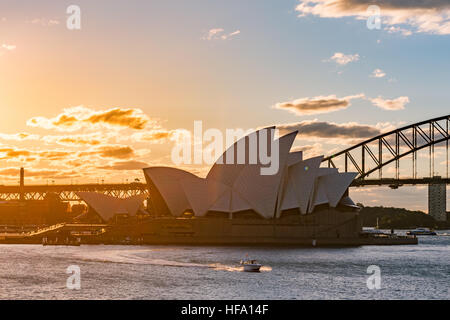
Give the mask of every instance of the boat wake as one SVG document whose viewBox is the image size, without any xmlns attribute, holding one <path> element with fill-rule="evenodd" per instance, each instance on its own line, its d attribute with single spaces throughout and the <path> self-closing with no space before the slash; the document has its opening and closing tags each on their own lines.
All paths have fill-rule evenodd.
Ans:
<svg viewBox="0 0 450 320">
<path fill-rule="evenodd" d="M 157 265 L 161 266 L 182 267 L 208 267 L 204 265 L 197 263 L 182 262 L 155 258 L 143 257 L 138 254 L 148 253 L 152 251 L 146 250 L 131 250 L 126 251 L 120 250 L 115 250 L 111 251 L 109 250 L 102 252 L 85 252 L 78 258 L 88 261 L 98 262 L 113 263 L 131 264 L 142 265 Z"/>
<path fill-rule="evenodd" d="M 76 258 L 86 261 L 96 262 L 129 264 L 140 265 L 152 265 L 172 267 L 204 268 L 206 268 L 220 271 L 237 272 L 243 272 L 243 267 L 236 265 L 229 265 L 217 263 L 211 264 L 207 264 L 188 262 L 169 260 L 157 258 L 145 257 L 140 255 L 151 252 L 151 250 L 129 250 L 125 251 L 121 250 L 108 250 L 101 252 L 84 252 L 76 256 Z M 272 270 L 272 267 L 264 266 L 259 270 L 262 272 L 268 272 Z"/>
</svg>

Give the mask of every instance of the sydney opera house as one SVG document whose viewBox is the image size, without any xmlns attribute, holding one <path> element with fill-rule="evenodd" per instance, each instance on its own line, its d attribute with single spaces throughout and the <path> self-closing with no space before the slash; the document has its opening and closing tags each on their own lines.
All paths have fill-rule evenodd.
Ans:
<svg viewBox="0 0 450 320">
<path fill-rule="evenodd" d="M 321 168 L 322 156 L 305 159 L 301 151 L 291 152 L 291 148 L 298 132 L 289 133 L 279 138 L 274 137 L 274 128 L 270 127 L 254 132 L 240 139 L 227 149 L 211 168 L 205 178 L 200 177 L 186 171 L 170 167 L 152 167 L 143 169 L 148 186 L 147 210 L 142 211 L 143 195 L 122 199 L 118 199 L 106 195 L 89 192 L 79 192 L 78 196 L 82 199 L 106 222 L 118 215 L 136 216 L 140 210 L 147 216 L 131 228 L 116 232 L 130 234 L 146 243 L 155 244 L 177 243 L 188 244 L 309 244 L 313 243 L 326 244 L 351 244 L 358 239 L 361 229 L 357 207 L 348 195 L 348 189 L 357 173 L 339 173 L 336 168 Z"/>
<path fill-rule="evenodd" d="M 348 188 L 355 177 L 357 173 L 340 173 L 334 168 L 321 168 L 322 156 L 304 159 L 301 151 L 290 152 L 297 131 L 275 139 L 272 135 L 274 128 L 265 128 L 242 138 L 227 149 L 211 168 L 206 177 L 202 178 L 183 170 L 169 167 L 152 167 L 143 169 L 149 189 L 149 207 L 155 218 L 149 225 L 147 236 L 155 241 L 163 238 L 165 242 L 206 243 L 309 243 L 313 240 L 334 243 L 340 239 L 357 238 L 361 228 L 358 216 L 358 208 L 348 196 Z M 277 170 L 272 174 L 262 174 L 262 169 L 270 165 L 260 159 L 260 150 L 263 146 L 271 156 L 276 151 Z M 252 152 L 258 154 L 252 158 Z"/>
<path fill-rule="evenodd" d="M 166 167 L 151 167 L 143 170 L 149 187 L 150 199 L 154 211 L 162 215 L 180 217 L 190 212 L 196 217 L 203 217 L 213 214 L 224 214 L 231 219 L 238 217 L 242 214 L 252 213 L 259 218 L 268 219 L 278 219 L 288 212 L 294 212 L 300 215 L 312 214 L 316 208 L 325 205 L 331 208 L 350 206 L 355 207 L 354 203 L 346 194 L 347 190 L 357 173 L 340 173 L 334 168 L 320 168 L 322 156 L 307 159 L 303 159 L 302 152 L 289 152 L 293 143 L 297 132 L 292 133 L 281 137 L 276 145 L 279 153 L 277 158 L 278 164 L 278 171 L 274 174 L 263 175 L 261 169 L 264 165 L 259 160 L 252 164 L 248 163 L 248 155 L 251 151 L 249 147 L 250 141 L 255 141 L 256 145 L 260 145 L 262 129 L 252 134 L 255 138 L 248 136 L 237 142 L 226 151 L 213 166 L 205 178 L 201 178 L 189 172 L 174 168 Z M 243 150 L 246 154 L 244 163 L 238 164 L 238 153 Z M 270 134 L 266 134 L 263 139 L 270 139 Z M 244 147 L 239 149 L 239 143 Z M 268 142 L 268 149 L 272 146 Z"/>
</svg>

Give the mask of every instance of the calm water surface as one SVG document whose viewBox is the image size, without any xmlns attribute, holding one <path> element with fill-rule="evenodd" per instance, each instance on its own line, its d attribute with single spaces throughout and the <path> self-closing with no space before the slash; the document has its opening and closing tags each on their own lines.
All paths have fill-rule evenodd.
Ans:
<svg viewBox="0 0 450 320">
<path fill-rule="evenodd" d="M 450 299 L 450 236 L 419 237 L 420 244 L 416 246 L 368 246 L 349 248 L 266 248 L 232 247 L 144 246 L 87 246 L 73 247 L 29 245 L 0 245 L 0 299 L 298 299 Z M 263 262 L 264 267 L 261 273 L 255 274 L 242 272 L 237 263 L 247 254 Z M 71 265 L 79 265 L 81 272 L 81 290 L 66 289 L 66 268 Z M 381 290 L 369 290 L 366 285 L 368 265 L 378 265 L 381 269 Z M 450 231 L 440 231 L 446 234 L 450 235 Z"/>
</svg>

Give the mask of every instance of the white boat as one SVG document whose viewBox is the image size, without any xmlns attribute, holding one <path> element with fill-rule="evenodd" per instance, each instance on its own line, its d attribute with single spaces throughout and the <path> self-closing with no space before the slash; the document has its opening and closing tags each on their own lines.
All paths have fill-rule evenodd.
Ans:
<svg viewBox="0 0 450 320">
<path fill-rule="evenodd" d="M 256 260 L 245 259 L 240 261 L 240 264 L 244 267 L 244 271 L 247 272 L 259 272 L 262 265 L 257 262 Z"/>
</svg>

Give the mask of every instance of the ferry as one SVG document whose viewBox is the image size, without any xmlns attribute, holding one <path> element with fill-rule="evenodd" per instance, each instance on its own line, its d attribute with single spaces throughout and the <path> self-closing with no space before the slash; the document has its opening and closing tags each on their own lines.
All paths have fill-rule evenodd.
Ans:
<svg viewBox="0 0 450 320">
<path fill-rule="evenodd" d="M 435 231 L 428 229 L 430 228 L 416 228 L 416 229 L 409 231 L 405 234 L 410 235 L 417 235 L 415 236 L 422 235 L 437 235 Z"/>
</svg>

